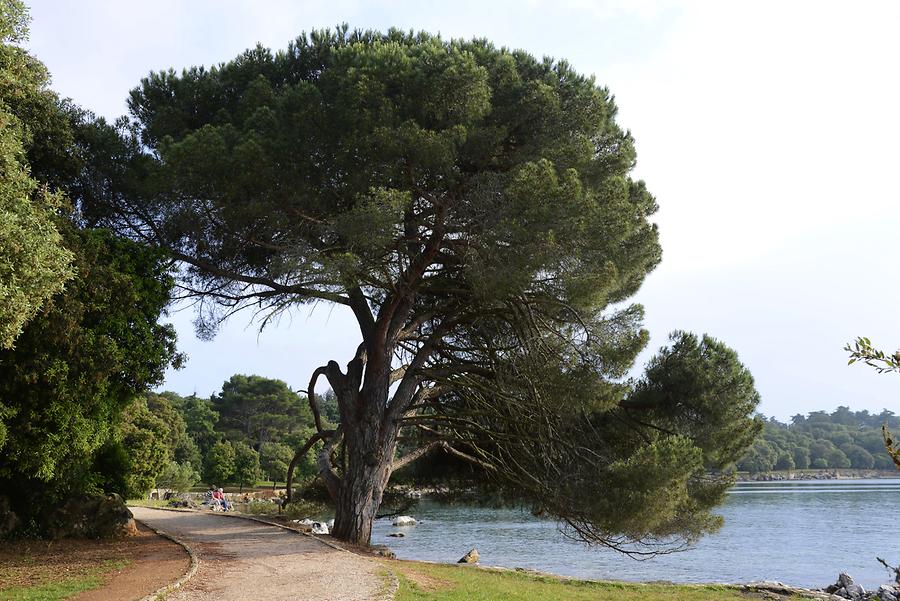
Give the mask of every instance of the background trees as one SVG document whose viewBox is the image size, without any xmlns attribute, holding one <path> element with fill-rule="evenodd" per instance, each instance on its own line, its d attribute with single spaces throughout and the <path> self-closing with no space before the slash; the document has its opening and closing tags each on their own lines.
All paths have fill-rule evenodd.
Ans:
<svg viewBox="0 0 900 601">
<path fill-rule="evenodd" d="M 144 401 L 140 399 L 131 405 L 125 413 L 124 420 L 120 427 L 122 447 L 127 450 L 128 468 L 126 475 L 126 498 L 142 498 L 154 485 L 158 477 L 166 467 L 170 460 L 166 444 L 170 438 L 170 431 L 168 426 L 163 420 L 151 413 Z"/>
<path fill-rule="evenodd" d="M 885 424 L 894 429 L 900 428 L 900 418 L 887 409 L 876 415 L 864 410 L 855 412 L 846 407 L 838 407 L 834 412 L 816 411 L 807 416 L 799 415 L 793 416 L 791 424 L 783 424 L 773 419 L 765 420 L 761 436 L 742 459 L 737 464 L 738 469 L 753 472 L 766 472 L 774 469 L 839 468 L 868 469 L 889 469 L 893 466 L 889 455 L 885 454 L 881 428 Z M 788 454 L 793 458 L 793 468 L 785 458 Z"/>
<path fill-rule="evenodd" d="M 312 423 L 312 415 L 308 405 L 282 381 L 255 376 L 235 375 L 223 384 L 222 391 L 211 398 L 212 409 L 218 413 L 217 430 L 234 440 L 246 440 L 250 445 L 257 446 L 268 441 L 281 440 Z"/>
<path fill-rule="evenodd" d="M 233 443 L 235 452 L 234 467 L 234 473 L 230 479 L 239 485 L 241 491 L 245 484 L 249 484 L 254 487 L 256 482 L 260 475 L 260 461 L 259 454 L 253 449 L 245 444 L 237 443 Z"/>
<path fill-rule="evenodd" d="M 236 467 L 235 458 L 235 447 L 228 442 L 222 441 L 214 444 L 205 455 L 204 460 L 204 470 L 203 474 L 205 482 L 216 485 L 227 483 L 234 476 Z"/>
</svg>

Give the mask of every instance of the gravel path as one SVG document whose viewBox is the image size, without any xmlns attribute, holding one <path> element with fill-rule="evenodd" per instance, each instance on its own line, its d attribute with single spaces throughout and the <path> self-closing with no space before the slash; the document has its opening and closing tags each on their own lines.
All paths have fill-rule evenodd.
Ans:
<svg viewBox="0 0 900 601">
<path fill-rule="evenodd" d="M 189 545 L 199 554 L 200 570 L 185 586 L 169 595 L 166 600 L 189 600 L 242 601 L 248 599 L 307 601 L 376 601 L 382 598 L 386 580 L 378 563 L 348 552 L 335 550 L 314 538 L 256 522 L 207 513 L 165 511 L 132 506 L 134 517 L 148 525 L 176 536 Z"/>
</svg>

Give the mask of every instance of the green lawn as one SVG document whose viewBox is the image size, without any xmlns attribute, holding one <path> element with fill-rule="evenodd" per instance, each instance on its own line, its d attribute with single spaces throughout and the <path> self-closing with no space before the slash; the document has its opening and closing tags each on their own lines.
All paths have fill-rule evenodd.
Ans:
<svg viewBox="0 0 900 601">
<path fill-rule="evenodd" d="M 0 598 L 4 601 L 56 601 L 66 599 L 81 592 L 100 587 L 104 582 L 104 575 L 110 572 L 123 569 L 129 562 L 108 560 L 97 566 L 83 570 L 74 575 L 66 575 L 62 578 L 60 573 L 45 576 L 40 583 L 27 586 L 14 586 L 0 589 Z"/>
<path fill-rule="evenodd" d="M 710 585 L 706 586 L 582 581 L 561 579 L 522 572 L 487 570 L 474 567 L 410 562 L 390 562 L 390 566 L 398 575 L 401 585 L 395 601 L 608 601 L 668 600 L 675 601 L 706 601 L 747 600 L 761 597 L 742 592 L 730 587 Z"/>
</svg>

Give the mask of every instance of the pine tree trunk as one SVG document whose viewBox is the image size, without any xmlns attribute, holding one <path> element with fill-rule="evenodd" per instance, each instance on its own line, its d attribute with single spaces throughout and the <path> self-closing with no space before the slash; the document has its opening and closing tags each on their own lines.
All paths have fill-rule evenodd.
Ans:
<svg viewBox="0 0 900 601">
<path fill-rule="evenodd" d="M 391 432 L 385 437 L 376 428 L 368 429 L 364 428 L 349 436 L 345 447 L 347 466 L 335 502 L 336 508 L 335 523 L 332 535 L 336 538 L 360 545 L 370 544 L 373 523 L 382 499 L 383 492 L 389 478 L 397 432 Z"/>
</svg>

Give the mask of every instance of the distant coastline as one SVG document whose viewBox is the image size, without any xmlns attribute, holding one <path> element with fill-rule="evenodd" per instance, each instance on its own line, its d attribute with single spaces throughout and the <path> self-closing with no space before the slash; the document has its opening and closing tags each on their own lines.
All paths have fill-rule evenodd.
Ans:
<svg viewBox="0 0 900 601">
<path fill-rule="evenodd" d="M 854 469 L 806 469 L 802 470 L 784 470 L 755 473 L 737 472 L 737 482 L 786 481 L 825 480 L 883 479 L 900 478 L 900 471 L 894 470 Z"/>
</svg>

